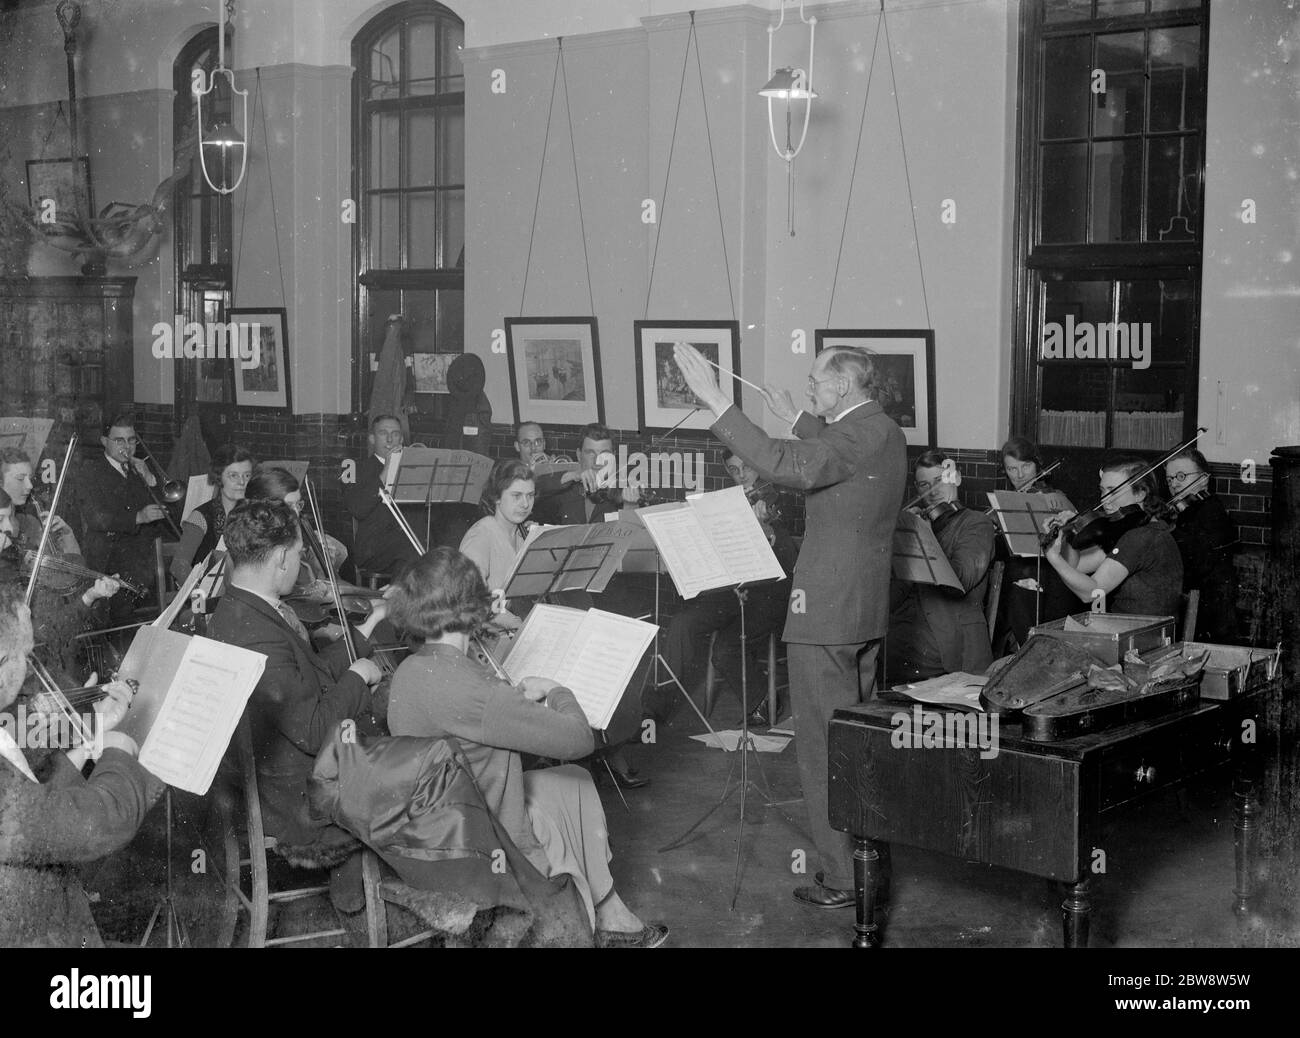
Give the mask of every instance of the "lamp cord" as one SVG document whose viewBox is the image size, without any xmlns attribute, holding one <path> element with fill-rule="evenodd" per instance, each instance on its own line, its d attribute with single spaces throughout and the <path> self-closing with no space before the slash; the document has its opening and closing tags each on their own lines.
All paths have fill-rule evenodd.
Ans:
<svg viewBox="0 0 1300 1038">
<path fill-rule="evenodd" d="M 717 172 L 702 73 L 702 68 L 695 22 L 695 10 L 689 11 L 690 23 L 683 59 L 683 64 L 665 175 L 665 181 L 658 214 L 657 231 L 649 274 L 643 319 L 648 319 L 659 246 L 663 236 L 664 218 L 684 92 L 684 88 L 692 42 L 694 42 L 697 61 L 697 69 L 701 92 L 701 102 L 709 151 L 726 278 L 733 320 L 737 320 L 737 314 L 727 251 Z"/>
</svg>

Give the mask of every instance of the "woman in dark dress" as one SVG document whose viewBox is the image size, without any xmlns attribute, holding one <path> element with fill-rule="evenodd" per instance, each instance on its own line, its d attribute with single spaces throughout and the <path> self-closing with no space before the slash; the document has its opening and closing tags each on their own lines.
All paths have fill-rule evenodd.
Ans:
<svg viewBox="0 0 1300 1038">
<path fill-rule="evenodd" d="M 1077 602 L 1051 565 L 1042 557 L 1030 558 L 1012 555 L 1007 548 L 1005 537 L 998 535 L 996 543 L 996 558 L 1005 564 L 998 619 L 993 640 L 994 658 L 1019 650 L 1028 639 L 1030 629 L 1037 624 L 1057 619 L 1077 610 Z M 1025 437 L 1011 436 L 1000 449 L 1004 472 L 1012 490 L 1025 493 L 1046 494 L 1055 490 L 1048 478 L 1038 478 L 1044 467 L 1038 447 Z"/>
<path fill-rule="evenodd" d="M 1184 591 L 1199 590 L 1199 602 L 1195 632 L 1184 632 L 1184 638 L 1232 644 L 1238 637 L 1236 610 L 1237 582 L 1233 553 L 1238 537 L 1237 530 L 1222 501 L 1211 491 L 1207 460 L 1196 448 L 1187 448 L 1166 463 L 1165 472 L 1175 514 L 1173 536 L 1178 545 L 1184 568 Z"/>
<path fill-rule="evenodd" d="M 214 488 L 214 496 L 196 508 L 186 516 L 182 525 L 182 534 L 170 569 L 178 585 L 183 584 L 193 566 L 203 563 L 221 539 L 228 514 L 244 497 L 246 486 L 252 476 L 255 460 L 250 452 L 232 443 L 219 447 L 213 454 L 207 482 Z"/>
</svg>

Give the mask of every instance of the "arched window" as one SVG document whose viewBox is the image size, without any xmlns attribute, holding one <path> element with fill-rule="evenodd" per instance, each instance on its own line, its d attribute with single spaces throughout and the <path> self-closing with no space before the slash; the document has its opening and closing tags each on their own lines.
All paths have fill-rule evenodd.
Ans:
<svg viewBox="0 0 1300 1038">
<path fill-rule="evenodd" d="M 174 196 L 173 235 L 176 283 L 176 308 L 186 322 L 224 322 L 232 291 L 231 244 L 231 195 L 221 195 L 211 190 L 202 174 L 197 148 L 193 148 L 188 174 L 177 183 Z M 217 27 L 201 30 L 182 50 L 173 65 L 174 101 L 173 144 L 175 158 L 196 139 L 197 112 L 192 87 L 194 70 L 203 69 L 205 83 L 217 62 Z M 188 416 L 191 403 L 228 403 L 234 401 L 230 364 L 219 360 L 203 360 L 195 364 L 176 365 L 175 398 L 178 419 Z M 230 117 L 230 94 L 224 77 L 218 77 L 211 107 L 205 98 L 204 115 L 210 126 Z"/>
<path fill-rule="evenodd" d="M 459 53 L 463 43 L 463 23 L 452 11 L 431 0 L 410 0 L 386 9 L 359 32 L 353 42 L 354 87 L 353 180 L 359 207 L 355 254 L 357 277 L 357 322 L 354 337 L 354 404 L 364 406 L 371 374 L 370 358 L 381 350 L 387 317 L 401 312 L 407 319 L 413 353 L 460 353 L 464 347 L 464 79 Z"/>
</svg>

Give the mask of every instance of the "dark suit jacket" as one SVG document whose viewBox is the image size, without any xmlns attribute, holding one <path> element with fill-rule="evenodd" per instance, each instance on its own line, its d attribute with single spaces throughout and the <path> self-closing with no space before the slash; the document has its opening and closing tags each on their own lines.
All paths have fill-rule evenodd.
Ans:
<svg viewBox="0 0 1300 1038">
<path fill-rule="evenodd" d="M 9 763 L 0 758 L 0 946 L 100 947 L 102 943 L 86 895 L 74 867 L 109 856 L 129 843 L 165 787 L 124 751 L 107 749 L 87 781 L 61 751 L 43 755 L 44 769 L 36 764 L 36 754 L 26 755 L 41 783 L 33 783 Z"/>
<path fill-rule="evenodd" d="M 562 487 L 560 483 L 563 473 L 550 473 L 535 479 L 536 501 L 532 517 L 537 522 L 556 525 L 579 525 L 602 522 L 606 513 L 619 510 L 622 506 L 622 492 L 616 488 L 611 488 L 607 493 L 611 504 L 595 504 L 589 519 L 586 512 L 587 498 L 580 482 L 572 482 Z"/>
<path fill-rule="evenodd" d="M 419 556 L 387 508 L 380 501 L 378 493 L 381 486 L 384 467 L 377 457 L 372 454 L 357 461 L 355 483 L 341 483 L 343 499 L 348 511 L 357 522 L 352 548 L 354 563 L 363 568 L 390 573 L 404 564 L 415 560 Z"/>
<path fill-rule="evenodd" d="M 147 485 L 132 465 L 128 464 L 125 479 L 101 453 L 92 459 L 79 463 L 75 475 L 76 501 L 83 532 L 82 544 L 87 564 L 93 569 L 104 571 L 110 560 L 114 543 L 138 538 L 141 552 L 154 536 L 154 525 L 138 526 L 134 518 L 146 506 L 156 503 Z"/>
<path fill-rule="evenodd" d="M 818 645 L 861 643 L 884 636 L 888 626 L 888 598 L 893 534 L 906 476 L 905 440 L 902 432 L 876 402 L 868 402 L 831 424 L 803 413 L 793 429 L 799 440 L 770 438 L 734 406 L 711 427 L 715 434 L 770 482 L 806 491 L 805 535 L 793 576 L 793 593 L 803 592 L 803 611 L 790 610 L 783 635 L 785 642 Z"/>
<path fill-rule="evenodd" d="M 921 629 L 890 629 L 891 650 L 905 653 L 908 642 L 920 636 L 936 645 L 946 672 L 980 673 L 992 662 L 989 632 L 983 608 L 988 582 L 988 572 L 993 558 L 996 530 L 992 519 L 978 512 L 962 507 L 956 513 L 934 521 L 933 528 L 937 539 L 964 589 L 964 593 L 936 585 L 906 584 L 905 594 L 917 598 L 916 623 Z"/>
<path fill-rule="evenodd" d="M 306 803 L 307 784 L 318 753 L 335 725 L 346 719 L 356 720 L 359 732 L 380 731 L 371 716 L 372 696 L 363 678 L 348 670 L 349 663 L 343 643 L 337 641 L 320 654 L 301 639 L 273 607 L 256 595 L 229 585 L 209 622 L 208 637 L 267 655 L 265 670 L 249 701 L 249 720 L 266 832 L 288 845 L 305 845 L 318 841 L 322 824 L 309 818 Z M 371 644 L 359 633 L 354 634 L 359 654 L 369 656 Z"/>
</svg>

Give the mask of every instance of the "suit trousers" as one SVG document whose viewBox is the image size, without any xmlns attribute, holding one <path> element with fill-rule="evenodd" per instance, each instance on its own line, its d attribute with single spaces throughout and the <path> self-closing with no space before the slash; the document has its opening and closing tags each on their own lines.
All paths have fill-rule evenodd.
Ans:
<svg viewBox="0 0 1300 1038">
<path fill-rule="evenodd" d="M 877 657 L 881 639 L 833 646 L 787 643 L 790 690 L 799 772 L 812 836 L 826 887 L 842 890 L 853 890 L 852 841 L 849 835 L 831 829 L 828 818 L 828 725 L 835 710 L 850 707 L 870 699 L 874 690 Z"/>
</svg>

